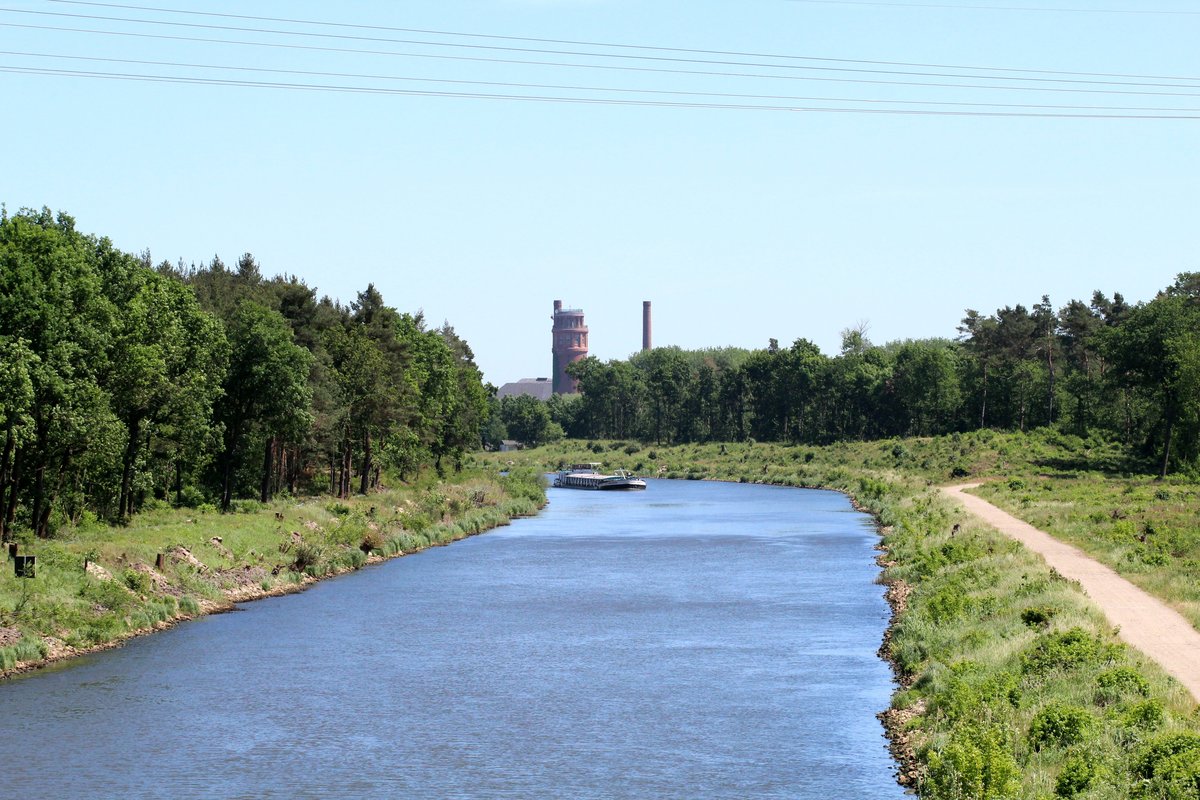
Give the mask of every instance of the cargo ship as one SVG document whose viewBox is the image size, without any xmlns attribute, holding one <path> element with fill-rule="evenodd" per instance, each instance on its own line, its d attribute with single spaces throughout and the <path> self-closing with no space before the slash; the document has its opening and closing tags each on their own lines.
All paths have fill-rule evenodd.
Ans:
<svg viewBox="0 0 1200 800">
<path fill-rule="evenodd" d="M 572 465 L 560 471 L 553 482 L 553 486 L 563 488 L 606 490 L 643 490 L 648 487 L 645 481 L 626 470 L 619 469 L 610 474 L 605 474 L 600 471 L 601 464 L 597 462 Z"/>
</svg>

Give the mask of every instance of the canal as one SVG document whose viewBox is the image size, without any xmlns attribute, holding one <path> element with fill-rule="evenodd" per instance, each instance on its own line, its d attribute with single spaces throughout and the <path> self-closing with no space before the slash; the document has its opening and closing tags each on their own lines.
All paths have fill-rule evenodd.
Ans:
<svg viewBox="0 0 1200 800">
<path fill-rule="evenodd" d="M 537 518 L 317 585 L 303 594 L 260 601 L 58 667 L 0 684 L 0 768 L 9 796 L 29 798 L 98 797 L 357 798 L 901 798 L 876 712 L 887 708 L 893 687 L 889 669 L 876 655 L 890 613 L 878 584 L 872 523 L 837 493 L 737 484 L 653 480 L 648 491 L 619 494 L 550 489 L 551 505 Z"/>
</svg>

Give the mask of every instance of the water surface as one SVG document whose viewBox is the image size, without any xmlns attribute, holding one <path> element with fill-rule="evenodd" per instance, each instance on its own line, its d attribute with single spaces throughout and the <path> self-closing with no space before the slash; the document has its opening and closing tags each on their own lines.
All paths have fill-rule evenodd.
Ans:
<svg viewBox="0 0 1200 800">
<path fill-rule="evenodd" d="M 734 484 L 653 481 L 647 492 L 617 494 L 551 489 L 551 504 L 541 516 L 463 542 L 375 566 L 296 595 L 250 603 L 238 612 L 205 618 L 53 670 L 0 684 L 0 757 L 6 785 L 19 797 L 740 798 L 902 798 L 875 713 L 887 707 L 893 687 L 888 669 L 876 656 L 888 615 L 873 558 L 877 537 L 868 520 L 836 493 Z"/>
</svg>

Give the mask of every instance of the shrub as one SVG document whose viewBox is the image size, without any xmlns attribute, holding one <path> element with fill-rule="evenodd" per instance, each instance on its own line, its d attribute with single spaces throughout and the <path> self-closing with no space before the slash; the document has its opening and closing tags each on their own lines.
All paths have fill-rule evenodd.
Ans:
<svg viewBox="0 0 1200 800">
<path fill-rule="evenodd" d="M 146 594 L 150 592 L 152 587 L 152 582 L 148 574 L 132 569 L 126 569 L 122 574 L 122 580 L 126 587 L 132 591 L 141 594 Z"/>
<path fill-rule="evenodd" d="M 299 572 L 309 572 L 320 561 L 322 554 L 321 550 L 318 546 L 306 543 L 300 543 L 295 549 L 295 553 L 293 562 L 291 566 L 292 571 Z"/>
<path fill-rule="evenodd" d="M 1068 759 L 1065 764 L 1056 781 L 1055 790 L 1055 795 L 1065 798 L 1072 798 L 1086 791 L 1091 786 L 1097 775 L 1097 770 L 1094 764 L 1080 757 L 1076 756 Z"/>
<path fill-rule="evenodd" d="M 1052 702 L 1036 714 L 1032 721 L 1028 738 L 1033 749 L 1039 750 L 1044 746 L 1067 746 L 1083 742 L 1095 728 L 1096 720 L 1092 714 L 1083 708 Z"/>
<path fill-rule="evenodd" d="M 1056 609 L 1050 606 L 1037 606 L 1024 609 L 1021 614 L 1021 619 L 1024 624 L 1030 627 L 1047 627 L 1050 621 L 1056 613 Z"/>
<path fill-rule="evenodd" d="M 362 538 L 359 548 L 364 554 L 369 554 L 373 551 L 382 551 L 384 548 L 384 539 L 381 533 L 375 529 L 368 529 Z"/>
<path fill-rule="evenodd" d="M 929 772 L 923 796 L 940 800 L 958 800 L 962 798 L 1004 798 L 1012 795 L 1017 781 L 1018 769 L 1015 760 L 1007 748 L 1000 732 L 992 728 L 970 727 L 955 730 L 946 746 L 929 755 Z"/>
<path fill-rule="evenodd" d="M 1150 731 L 1161 727 L 1165 719 L 1165 713 L 1162 701 L 1151 699 L 1135 703 L 1121 717 L 1121 725 L 1128 729 L 1144 731 Z"/>
<path fill-rule="evenodd" d="M 1046 673 L 1058 669 L 1066 670 L 1099 660 L 1103 648 L 1096 638 L 1090 635 L 1080 628 L 1076 627 L 1064 632 L 1049 634 L 1039 637 L 1021 657 L 1022 670 L 1027 674 L 1037 674 Z"/>
<path fill-rule="evenodd" d="M 1131 668 L 1127 667 L 1116 667 L 1100 674 L 1096 679 L 1097 687 L 1095 698 L 1097 704 L 1102 705 L 1113 702 L 1127 694 L 1135 694 L 1145 697 L 1149 697 L 1150 689 L 1148 681 L 1141 675 Z"/>
<path fill-rule="evenodd" d="M 1142 782 L 1136 796 L 1155 798 L 1159 800 L 1193 800 L 1200 795 L 1200 734 L 1193 732 L 1177 732 L 1158 737 L 1137 751 L 1131 763 L 1132 773 Z"/>
<path fill-rule="evenodd" d="M 350 514 L 351 508 L 347 505 L 336 502 L 326 504 L 325 510 L 332 515 L 341 517 Z"/>
</svg>

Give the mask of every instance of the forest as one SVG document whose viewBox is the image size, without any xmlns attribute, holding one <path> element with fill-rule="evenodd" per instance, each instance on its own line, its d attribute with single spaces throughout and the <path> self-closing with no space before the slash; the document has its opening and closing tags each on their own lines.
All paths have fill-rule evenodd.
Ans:
<svg viewBox="0 0 1200 800">
<path fill-rule="evenodd" d="M 249 252 L 230 268 L 217 257 L 203 267 L 152 263 L 149 255 L 118 251 L 108 239 L 79 233 L 71 216 L 43 211 L 0 212 L 0 532 L 7 541 L 19 530 L 49 537 L 61 525 L 87 518 L 124 522 L 146 505 L 168 503 L 229 509 L 246 498 L 265 503 L 280 493 L 327 492 L 339 497 L 373 488 L 386 468 L 403 477 L 423 468 L 460 468 L 464 453 L 477 449 L 489 399 L 470 348 L 448 324 L 434 329 L 418 314 L 399 313 L 370 284 L 348 307 L 324 297 L 295 276 L 264 278 Z"/>
<path fill-rule="evenodd" d="M 1150 301 L 1131 305 L 1118 293 L 1110 298 L 1097 290 L 1088 302 L 1073 300 L 1056 310 L 1047 296 L 1030 308 L 1018 304 L 989 314 L 967 309 L 955 337 L 872 344 L 862 326 L 843 331 L 841 353 L 829 357 L 804 338 L 784 347 L 774 340 L 761 350 L 729 348 L 689 351 L 667 347 L 641 352 L 625 360 L 584 359 L 568 367 L 579 382 L 579 396 L 554 398 L 539 416 L 511 397 L 500 406 L 500 418 L 534 441 L 555 438 L 560 427 L 567 437 L 637 439 L 664 444 L 750 440 L 814 445 L 897 437 L 920 437 L 982 429 L 1023 431 L 1046 426 L 1085 438 L 1099 436 L 1125 444 L 1142 470 L 1195 471 L 1200 448 L 1200 273 L 1185 273 Z"/>
</svg>

